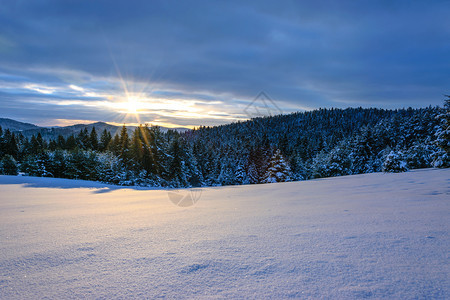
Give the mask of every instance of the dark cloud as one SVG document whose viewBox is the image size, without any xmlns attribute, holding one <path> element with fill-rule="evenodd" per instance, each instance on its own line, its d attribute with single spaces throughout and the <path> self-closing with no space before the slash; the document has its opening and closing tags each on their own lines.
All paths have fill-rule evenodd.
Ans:
<svg viewBox="0 0 450 300">
<path fill-rule="evenodd" d="M 0 88 L 0 106 L 11 99 L 13 93 L 4 86 L 30 83 L 66 87 L 71 84 L 98 91 L 116 92 L 121 89 L 111 77 L 149 85 L 146 90 L 151 94 L 167 98 L 233 101 L 250 101 L 262 90 L 266 91 L 285 108 L 294 109 L 325 107 L 372 106 L 391 108 L 442 104 L 442 94 L 449 93 L 450 81 L 450 21 L 448 17 L 450 6 L 448 1 L 419 2 L 401 1 L 260 1 L 242 3 L 238 1 L 56 1 L 11 1 L 2 1 L 0 13 Z M 52 96 L 64 98 L 63 92 Z"/>
</svg>

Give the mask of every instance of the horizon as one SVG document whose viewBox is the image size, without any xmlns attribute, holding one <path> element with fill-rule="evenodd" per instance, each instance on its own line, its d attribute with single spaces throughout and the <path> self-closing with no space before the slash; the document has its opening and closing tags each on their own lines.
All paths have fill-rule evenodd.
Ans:
<svg viewBox="0 0 450 300">
<path fill-rule="evenodd" d="M 201 125 L 188 127 L 176 126 L 169 127 L 156 124 L 152 124 L 151 122 L 139 123 L 124 123 L 112 122 L 97 120 L 91 120 L 87 121 L 83 120 L 64 120 L 64 124 L 60 125 L 42 125 L 25 120 L 14 119 L 6 117 L 0 116 L 0 119 L 8 119 L 14 121 L 35 125 L 39 127 L 48 128 L 66 127 L 78 125 L 90 125 L 98 123 L 102 123 L 115 126 L 120 127 L 124 125 L 128 127 L 138 127 L 141 125 L 146 126 L 158 126 L 163 128 L 172 129 L 197 129 L 201 127 L 212 127 L 219 126 L 228 125 L 240 122 L 252 121 L 252 119 L 260 117 L 271 117 L 276 115 L 265 114 L 263 112 L 258 116 L 242 120 L 235 120 L 228 123 L 213 125 Z M 314 109 L 301 111 L 283 112 L 277 115 L 288 115 L 297 113 L 301 113 L 317 111 L 324 109 L 326 110 L 337 109 L 345 110 L 348 109 L 375 109 L 395 111 L 397 110 L 420 109 L 424 109 L 430 107 L 443 107 L 442 103 L 437 105 L 431 105 L 419 107 L 409 107 L 393 108 L 367 107 L 358 106 L 356 107 L 349 106 L 344 108 L 331 107 L 329 108 L 325 107 L 321 107 Z"/>
<path fill-rule="evenodd" d="M 251 104 L 260 115 L 265 115 L 266 103 L 256 101 L 263 92 L 275 106 L 276 110 L 285 114 L 322 108 L 373 107 L 388 109 L 415 108 L 442 105 L 442 95 L 449 93 L 450 42 L 449 35 L 450 21 L 445 17 L 450 8 L 449 2 L 439 1 L 431 3 L 390 2 L 366 3 L 320 1 L 296 3 L 289 1 L 273 4 L 269 1 L 254 3 L 193 1 L 188 4 L 165 1 L 125 3 L 118 1 L 98 1 L 92 3 L 50 1 L 26 3 L 5 0 L 0 16 L 0 103 L 3 116 L 16 120 L 24 120 L 40 126 L 63 126 L 100 121 L 117 124 L 132 124 L 149 123 L 167 128 L 223 125 L 252 118 L 246 110 Z"/>
</svg>

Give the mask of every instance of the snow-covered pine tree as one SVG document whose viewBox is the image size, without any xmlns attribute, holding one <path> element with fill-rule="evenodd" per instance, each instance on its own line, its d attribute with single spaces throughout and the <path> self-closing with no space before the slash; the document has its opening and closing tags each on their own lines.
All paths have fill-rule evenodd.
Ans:
<svg viewBox="0 0 450 300">
<path fill-rule="evenodd" d="M 50 172 L 54 177 L 61 178 L 65 177 L 65 173 L 67 157 L 67 152 L 59 149 L 48 153 L 48 172 Z"/>
<path fill-rule="evenodd" d="M 83 149 L 85 150 L 89 148 L 90 148 L 90 139 L 89 134 L 87 128 L 83 128 L 78 134 L 76 138 L 79 149 Z"/>
<path fill-rule="evenodd" d="M 429 145 L 425 143 L 419 143 L 415 142 L 411 147 L 409 147 L 405 154 L 405 158 L 409 169 L 415 169 L 426 168 L 431 167 L 431 155 L 433 152 L 431 148 L 434 145 Z"/>
<path fill-rule="evenodd" d="M 258 146 L 252 149 L 251 148 L 248 158 L 247 174 L 249 179 L 249 183 L 253 184 L 264 183 L 265 178 L 265 174 L 267 170 L 267 166 L 269 165 L 269 157 L 271 157 L 271 150 L 266 146 L 262 147 Z"/>
<path fill-rule="evenodd" d="M 435 133 L 436 139 L 436 144 L 441 150 L 433 154 L 433 167 L 445 168 L 450 167 L 450 96 L 446 95 L 447 99 L 445 101 L 444 108 L 444 112 L 440 114 L 436 117 L 439 121 L 439 126 L 437 132 Z"/>
<path fill-rule="evenodd" d="M 1 159 L 0 164 L 0 174 L 9 175 L 18 175 L 18 168 L 17 164 L 15 160 L 11 155 L 7 154 Z"/>
<path fill-rule="evenodd" d="M 408 170 L 406 161 L 404 160 L 402 156 L 403 156 L 401 152 L 399 152 L 391 151 L 387 156 L 383 164 L 382 169 L 385 172 L 396 173 L 405 172 Z"/>
<path fill-rule="evenodd" d="M 245 169 L 242 164 L 238 164 L 238 165 L 235 171 L 234 177 L 235 183 L 239 185 L 242 184 L 246 184 L 250 183 L 248 181 L 247 175 L 245 171 Z"/>
<path fill-rule="evenodd" d="M 278 149 L 272 157 L 270 161 L 269 166 L 266 172 L 263 182 L 266 183 L 282 182 L 291 181 L 291 171 L 289 166 L 286 161 L 282 155 L 280 150 Z"/>
<path fill-rule="evenodd" d="M 184 187 L 188 185 L 185 172 L 185 165 L 183 149 L 181 148 L 179 139 L 177 136 L 173 141 L 169 151 L 170 158 L 169 171 L 169 178 L 173 183 L 177 187 Z"/>
</svg>

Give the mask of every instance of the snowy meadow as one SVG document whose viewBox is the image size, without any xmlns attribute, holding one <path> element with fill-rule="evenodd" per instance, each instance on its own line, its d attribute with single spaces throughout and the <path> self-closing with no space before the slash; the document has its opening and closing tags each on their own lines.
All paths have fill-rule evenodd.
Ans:
<svg viewBox="0 0 450 300">
<path fill-rule="evenodd" d="M 175 205 L 169 195 L 170 190 L 127 188 L 78 180 L 13 176 L 0 176 L 0 299 L 125 298 L 334 298 L 445 299 L 450 297 L 449 266 L 449 248 L 450 169 L 423 169 L 395 174 L 377 173 L 273 184 L 202 188 L 199 198 L 193 206 L 183 207 Z M 187 189 L 177 191 L 181 196 L 191 192 Z"/>
</svg>

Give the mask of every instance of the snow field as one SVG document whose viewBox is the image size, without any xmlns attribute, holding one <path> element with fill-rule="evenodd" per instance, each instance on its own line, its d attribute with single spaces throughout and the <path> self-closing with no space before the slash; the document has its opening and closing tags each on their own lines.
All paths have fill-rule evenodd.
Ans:
<svg viewBox="0 0 450 300">
<path fill-rule="evenodd" d="M 259 185 L 206 188 L 202 189 L 201 198 L 191 207 L 178 207 L 170 201 L 167 190 L 140 190 L 105 185 L 97 183 L 59 179 L 0 176 L 0 299 L 79 298 L 302 298 L 337 298 L 442 299 L 449 298 L 449 246 L 450 170 L 425 169 L 396 174 L 377 173 L 307 181 Z M 180 194 L 190 191 L 180 190 Z"/>
</svg>

